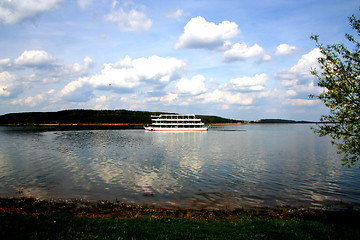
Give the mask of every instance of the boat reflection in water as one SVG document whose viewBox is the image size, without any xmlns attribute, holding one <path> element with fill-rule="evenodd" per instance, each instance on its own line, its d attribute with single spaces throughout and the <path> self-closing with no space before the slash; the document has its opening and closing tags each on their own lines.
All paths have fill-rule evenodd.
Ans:
<svg viewBox="0 0 360 240">
<path fill-rule="evenodd" d="M 297 207 L 334 207 L 353 206 L 355 210 L 360 208 L 360 168 L 345 168 L 340 164 L 336 148 L 327 137 L 320 138 L 311 131 L 310 125 L 250 124 L 246 125 L 213 126 L 209 131 L 195 132 L 174 132 L 149 133 L 140 129 L 112 130 L 68 130 L 44 127 L 0 127 L 0 192 L 2 196 L 20 196 L 18 192 L 26 196 L 32 196 L 44 199 L 80 199 L 92 201 L 103 200 L 167 207 L 230 209 L 245 207 L 274 207 L 286 205 Z"/>
</svg>

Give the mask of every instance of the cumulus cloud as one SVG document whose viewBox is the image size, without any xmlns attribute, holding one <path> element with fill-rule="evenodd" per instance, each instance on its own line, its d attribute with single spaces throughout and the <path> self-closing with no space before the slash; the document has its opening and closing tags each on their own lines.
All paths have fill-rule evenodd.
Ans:
<svg viewBox="0 0 360 240">
<path fill-rule="evenodd" d="M 267 83 L 268 77 L 266 74 L 262 73 L 263 74 L 256 74 L 256 75 L 252 77 L 248 77 L 248 76 L 236 78 L 229 81 L 225 86 L 226 89 L 233 91 L 261 91 L 265 89 L 264 83 L 265 85 L 266 81 Z"/>
<path fill-rule="evenodd" d="M 46 104 L 48 106 L 50 102 L 54 102 L 55 89 L 51 89 L 38 94 L 37 94 L 34 96 L 28 96 L 23 98 L 19 98 L 11 100 L 11 104 L 17 105 L 28 106 L 33 107 Z"/>
<path fill-rule="evenodd" d="M 59 73 L 64 76 L 69 75 L 73 75 L 77 76 L 82 75 L 86 75 L 90 69 L 92 69 L 95 65 L 95 64 L 94 60 L 87 56 L 86 56 L 83 61 L 84 61 L 84 65 L 79 65 L 81 64 L 77 63 L 66 65 L 60 66 L 62 65 L 57 66 Z"/>
<path fill-rule="evenodd" d="M 109 100 L 107 96 L 101 96 L 95 99 L 96 105 L 95 104 L 94 109 L 102 110 L 107 109 L 109 109 Z"/>
<path fill-rule="evenodd" d="M 6 71 L 0 73 L 0 98 L 10 98 L 15 96 L 19 93 L 21 88 L 19 84 L 16 81 L 16 77 L 8 72 Z"/>
<path fill-rule="evenodd" d="M 183 34 L 179 37 L 178 41 L 175 45 L 176 50 L 177 49 L 195 48 L 213 50 L 224 51 L 223 61 L 230 62 L 248 59 L 254 57 L 260 57 L 259 62 L 271 61 L 271 56 L 264 53 L 263 48 L 257 44 L 249 46 L 245 43 L 238 43 L 232 44 L 230 40 L 238 35 L 240 31 L 237 24 L 234 22 L 226 21 L 216 24 L 213 22 L 209 22 L 204 18 L 200 16 L 193 18 L 185 25 Z"/>
<path fill-rule="evenodd" d="M 147 31 L 151 28 L 152 24 L 152 19 L 148 18 L 146 14 L 133 8 L 133 9 L 128 10 L 121 8 L 117 8 L 117 4 L 118 5 L 116 1 L 114 1 L 110 13 L 103 18 L 107 21 L 116 23 L 119 28 L 124 31 L 135 31 L 140 32 Z"/>
<path fill-rule="evenodd" d="M 73 102 L 84 102 L 88 101 L 92 98 L 94 97 L 93 91 L 93 87 L 91 85 L 88 81 L 88 78 L 83 77 L 85 78 L 80 78 L 76 81 L 73 81 L 68 84 L 61 90 L 60 95 L 62 98 L 68 101 Z"/>
<path fill-rule="evenodd" d="M 276 50 L 275 55 L 290 55 L 295 53 L 298 52 L 298 48 L 294 46 L 291 46 L 287 44 L 279 44 L 281 45 L 277 46 Z"/>
<path fill-rule="evenodd" d="M 299 84 L 305 83 L 306 85 L 309 81 L 313 81 L 313 77 L 310 72 L 311 69 L 317 67 L 318 63 L 317 59 L 321 56 L 321 51 L 317 48 L 314 49 L 301 57 L 301 58 L 297 63 L 288 70 L 278 71 L 280 72 L 275 73 L 275 77 L 279 79 L 284 80 L 284 85 L 294 85 L 291 82 Z"/>
<path fill-rule="evenodd" d="M 24 105 L 33 107 L 40 103 L 44 101 L 44 96 L 42 94 L 38 94 L 35 96 L 31 96 L 27 97 L 24 99 L 15 99 L 11 101 L 12 104 L 19 105 Z"/>
<path fill-rule="evenodd" d="M 0 66 L 10 66 L 11 65 L 11 61 L 10 58 L 6 58 L 4 59 L 0 59 Z"/>
<path fill-rule="evenodd" d="M 311 75 L 310 70 L 318 66 L 317 59 L 321 56 L 320 49 L 316 48 L 301 57 L 297 63 L 288 70 L 283 70 L 275 73 L 274 77 L 279 80 L 282 88 L 284 88 L 285 93 L 285 97 L 289 98 L 290 100 L 283 101 L 284 104 L 289 104 L 293 106 L 311 106 L 318 103 L 318 101 L 311 100 L 307 99 L 309 94 L 317 94 L 323 90 L 314 83 L 315 78 Z"/>
<path fill-rule="evenodd" d="M 15 24 L 20 22 L 26 19 L 30 19 L 42 13 L 56 9 L 63 0 L 14 0 L 8 1 L 0 1 L 0 23 L 7 24 Z"/>
<path fill-rule="evenodd" d="M 193 18 L 188 22 L 184 28 L 184 33 L 179 37 L 178 41 L 175 46 L 176 49 L 185 48 L 201 48 L 214 50 L 222 48 L 226 42 L 228 40 L 236 36 L 240 32 L 238 26 L 235 22 L 225 21 L 218 24 L 211 22 L 206 21 L 205 18 L 199 16 L 194 18 Z"/>
<path fill-rule="evenodd" d="M 83 65 L 78 63 L 68 64 L 61 64 L 59 60 L 45 51 L 41 50 L 26 50 L 17 58 L 13 61 L 15 69 L 19 67 L 25 67 L 33 71 L 33 74 L 28 75 L 27 79 L 31 81 L 40 81 L 44 83 L 57 82 L 61 78 L 74 78 L 87 75 L 90 69 L 92 69 L 95 65 L 95 63 L 90 57 L 86 56 L 83 61 L 84 61 Z M 11 60 L 5 59 L 7 60 L 3 62 L 6 63 L 11 67 Z"/>
<path fill-rule="evenodd" d="M 211 103 L 229 104 L 236 105 L 251 105 L 253 102 L 253 97 L 248 94 L 240 93 L 233 93 L 226 91 L 221 90 L 219 89 L 213 90 L 215 91 L 205 93 L 198 96 L 197 99 L 200 99 L 204 104 Z"/>
<path fill-rule="evenodd" d="M 224 61 L 226 62 L 230 62 L 239 60 L 243 60 L 249 58 L 262 55 L 264 51 L 263 48 L 258 45 L 259 44 L 254 44 L 253 46 L 249 46 L 245 43 L 234 43 L 236 44 L 232 45 L 230 49 L 224 52 Z"/>
<path fill-rule="evenodd" d="M 265 98 L 274 97 L 273 91 L 265 86 L 266 83 L 269 77 L 265 74 L 257 74 L 255 75 L 236 78 L 232 79 L 227 83 L 210 88 L 206 88 L 204 83 L 205 77 L 201 75 L 197 75 L 190 79 L 182 78 L 176 85 L 176 89 L 178 93 L 176 96 L 176 101 L 171 101 L 175 104 L 181 106 L 199 104 L 206 105 L 210 104 L 214 107 L 221 109 L 227 109 L 232 107 L 236 108 L 245 106 L 249 109 L 255 106 L 259 98 Z M 159 101 L 162 97 L 152 98 Z"/>
<path fill-rule="evenodd" d="M 319 103 L 319 100 L 305 99 L 290 99 L 284 103 L 287 105 L 296 106 L 313 106 Z"/>
<path fill-rule="evenodd" d="M 191 79 L 183 78 L 179 80 L 179 81 L 176 85 L 180 93 L 189 93 L 193 95 L 195 95 L 206 91 L 206 88 L 204 83 L 205 79 L 205 77 L 201 75 L 196 75 Z"/>
<path fill-rule="evenodd" d="M 92 5 L 93 4 L 93 0 L 78 0 L 77 2 L 78 6 L 82 9 L 86 9 Z"/>
<path fill-rule="evenodd" d="M 184 11 L 182 9 L 178 9 L 174 11 L 170 11 L 165 14 L 165 17 L 170 18 L 176 19 L 180 19 L 184 14 Z"/>
<path fill-rule="evenodd" d="M 174 93 L 167 93 L 166 95 L 159 98 L 159 101 L 165 105 L 169 105 L 174 104 L 177 99 L 178 99 L 178 95 Z"/>
<path fill-rule="evenodd" d="M 132 60 L 128 55 L 115 64 L 109 63 L 104 64 L 100 74 L 97 74 L 90 77 L 79 78 L 78 80 L 71 82 L 64 87 L 61 92 L 61 95 L 67 99 L 72 99 L 74 95 L 81 96 L 74 98 L 78 101 L 87 101 L 89 98 L 89 94 L 95 89 L 104 90 L 121 91 L 126 92 L 133 91 L 134 88 L 141 86 L 145 88 L 163 88 L 172 81 L 181 77 L 186 70 L 186 63 L 175 58 L 165 57 L 151 56 L 147 58 L 141 58 Z M 85 95 L 81 93 L 85 91 Z"/>
<path fill-rule="evenodd" d="M 52 56 L 45 51 L 41 50 L 27 50 L 29 51 L 24 51 L 19 57 L 14 60 L 15 65 L 30 67 L 39 67 L 48 66 L 52 64 L 56 61 L 56 58 Z"/>
<path fill-rule="evenodd" d="M 291 66 L 290 72 L 297 73 L 308 76 L 311 76 L 309 70 L 314 67 L 317 67 L 318 65 L 318 61 L 317 59 L 322 56 L 321 55 L 320 49 L 316 48 L 314 49 L 308 53 L 302 56 L 300 60 L 297 63 L 297 64 L 292 67 Z"/>
<path fill-rule="evenodd" d="M 259 63 L 263 63 L 268 62 L 272 60 L 272 57 L 270 55 L 266 54 L 265 54 L 260 58 L 259 59 L 257 62 Z"/>
</svg>

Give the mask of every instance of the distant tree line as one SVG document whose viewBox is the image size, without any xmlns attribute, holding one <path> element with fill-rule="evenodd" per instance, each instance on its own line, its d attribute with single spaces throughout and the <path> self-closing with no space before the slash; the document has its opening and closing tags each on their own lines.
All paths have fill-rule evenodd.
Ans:
<svg viewBox="0 0 360 240">
<path fill-rule="evenodd" d="M 0 124 L 104 124 L 108 123 L 141 124 L 151 124 L 151 115 L 158 115 L 162 112 L 133 111 L 127 110 L 81 110 L 66 110 L 55 112 L 35 112 L 15 113 L 11 113 L 0 116 Z M 210 116 L 198 115 L 205 124 L 222 123 L 233 123 L 240 122 L 237 120 L 223 118 L 216 116 Z"/>
<path fill-rule="evenodd" d="M 288 123 L 286 124 L 293 123 L 314 123 L 316 122 L 306 121 L 297 121 L 293 120 L 279 119 L 262 119 L 257 121 L 253 121 L 250 123 Z"/>
</svg>

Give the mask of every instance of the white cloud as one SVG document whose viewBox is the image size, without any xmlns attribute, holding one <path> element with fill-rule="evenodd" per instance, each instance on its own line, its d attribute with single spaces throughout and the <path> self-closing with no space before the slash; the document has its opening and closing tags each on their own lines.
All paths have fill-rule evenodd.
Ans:
<svg viewBox="0 0 360 240">
<path fill-rule="evenodd" d="M 45 51 L 41 50 L 25 50 L 19 57 L 14 60 L 14 64 L 15 68 L 13 70 L 18 69 L 15 67 L 26 67 L 30 69 L 33 73 L 27 75 L 27 80 L 34 82 L 52 83 L 57 82 L 62 78 L 67 78 L 73 79 L 78 77 L 87 75 L 91 69 L 95 66 L 95 63 L 90 57 L 86 56 L 83 61 L 84 61 L 83 65 L 78 63 L 68 64 L 58 64 L 59 60 Z"/>
<path fill-rule="evenodd" d="M 290 99 L 283 103 L 287 104 L 285 105 L 298 106 L 313 106 L 319 103 L 319 100 L 305 99 Z"/>
<path fill-rule="evenodd" d="M 298 50 L 299 49 L 294 46 L 291 46 L 287 44 L 279 44 L 281 45 L 277 46 L 276 50 L 275 55 L 290 55 L 296 53 Z"/>
<path fill-rule="evenodd" d="M 20 86 L 16 81 L 16 77 L 8 72 L 5 71 L 0 73 L 0 98 L 5 98 L 14 96 L 18 94 L 20 90 Z"/>
<path fill-rule="evenodd" d="M 94 109 L 102 110 L 107 109 L 109 109 L 109 105 L 108 98 L 107 96 L 101 96 L 95 99 L 96 105 L 95 104 Z"/>
<path fill-rule="evenodd" d="M 117 2 L 115 1 L 114 0 L 112 8 L 109 14 L 108 14 L 104 17 L 106 21 L 108 21 L 116 23 L 119 28 L 124 31 L 136 31 L 138 32 L 147 31 L 151 28 L 152 24 L 152 23 L 151 19 L 147 17 L 145 13 L 136 10 L 136 9 L 125 10 L 122 8 L 118 8 L 117 10 Z"/>
<path fill-rule="evenodd" d="M 304 55 L 303 55 L 299 61 L 293 66 L 289 70 L 285 70 L 277 72 L 274 76 L 280 80 L 281 85 L 286 93 L 285 96 L 287 98 L 291 98 L 291 101 L 285 100 L 282 102 L 287 102 L 293 106 L 297 106 L 304 105 L 311 106 L 310 102 L 311 103 L 315 104 L 319 102 L 305 101 L 301 100 L 308 100 L 310 94 L 317 94 L 322 92 L 322 88 L 318 87 L 314 82 L 316 78 L 309 72 L 313 68 L 318 67 L 317 58 L 321 56 L 320 49 L 316 48 Z M 298 99 L 298 101 L 294 100 Z"/>
<path fill-rule="evenodd" d="M 207 90 L 203 92 L 193 92 L 193 96 L 179 94 L 176 103 L 183 106 L 186 105 L 200 104 L 205 105 L 211 104 L 213 108 L 223 109 L 237 108 L 241 106 L 245 106 L 249 109 L 255 107 L 258 103 L 259 98 L 266 99 L 275 97 L 274 91 L 265 87 L 268 77 L 266 74 L 257 74 L 251 77 L 246 77 L 236 78 L 223 85 L 218 86 L 213 90 Z M 192 89 L 198 89 L 194 86 L 192 87 L 192 82 L 187 79 L 185 81 L 181 81 L 181 86 L 185 86 L 183 92 L 191 92 Z M 199 79 L 206 80 L 200 75 Z M 180 90 L 179 86 L 180 81 L 176 86 Z"/>
<path fill-rule="evenodd" d="M 163 103 L 165 105 L 169 105 L 174 104 L 175 100 L 177 100 L 178 96 L 177 94 L 173 93 L 169 93 L 167 94 L 159 99 L 161 103 Z"/>
<path fill-rule="evenodd" d="M 10 0 L 6 1 L 4 0 L 0 2 L 0 23 L 9 24 L 15 24 L 20 22 L 26 19 L 30 19 L 42 13 L 53 10 L 58 7 L 58 5 L 64 0 Z"/>
<path fill-rule="evenodd" d="M 161 96 L 153 97 L 149 97 L 142 99 L 137 98 L 136 100 L 133 99 L 131 100 L 138 103 L 136 103 L 137 105 L 141 104 L 142 106 L 142 108 L 148 104 L 156 104 L 156 105 L 161 107 L 162 106 L 177 105 L 181 105 L 182 103 L 180 102 L 179 95 L 175 93 L 170 92 Z M 129 100 L 131 99 L 126 99 Z"/>
<path fill-rule="evenodd" d="M 253 104 L 253 98 L 250 96 L 246 94 L 240 93 L 233 94 L 227 93 L 225 96 L 225 103 L 231 104 L 242 105 L 249 105 Z"/>
<path fill-rule="evenodd" d="M 310 72 L 311 69 L 319 66 L 318 63 L 317 59 L 321 56 L 320 49 L 316 48 L 301 57 L 301 58 L 297 63 L 288 70 L 283 70 L 276 73 L 275 72 L 275 77 L 280 79 L 283 80 L 284 85 L 291 86 L 289 85 L 308 83 L 309 81 L 313 81 L 314 78 Z"/>
<path fill-rule="evenodd" d="M 92 5 L 93 4 L 93 0 L 78 0 L 77 2 L 78 6 L 82 9 L 86 9 Z"/>
<path fill-rule="evenodd" d="M 95 66 L 95 62 L 90 57 L 86 56 L 83 61 L 84 61 L 84 65 L 83 66 L 78 63 L 71 64 L 67 65 L 59 66 L 59 71 L 61 74 L 62 75 L 73 75 L 77 76 L 87 74 L 89 70 L 93 68 Z M 61 69 L 63 70 L 60 70 Z"/>
<path fill-rule="evenodd" d="M 230 82 L 225 85 L 225 88 L 234 91 L 261 91 L 265 89 L 264 83 L 265 85 L 266 81 L 267 83 L 268 77 L 266 74 L 262 73 L 263 74 L 256 74 L 256 75 L 252 77 L 248 77 L 248 76 L 236 78 L 229 81 Z"/>
<path fill-rule="evenodd" d="M 87 55 L 84 59 L 84 67 L 87 69 L 93 68 L 95 65 L 95 61 L 89 57 Z"/>
<path fill-rule="evenodd" d="M 237 93 L 234 94 L 229 92 L 217 89 L 216 90 L 202 94 L 195 98 L 202 100 L 202 103 L 214 103 L 225 104 L 246 105 L 250 105 L 253 103 L 253 99 L 249 94 Z"/>
<path fill-rule="evenodd" d="M 85 78 L 80 78 L 78 79 L 79 80 L 73 81 L 68 84 L 61 90 L 60 95 L 62 98 L 68 101 L 73 102 L 85 102 L 89 100 L 94 96 L 93 93 L 93 87 L 88 82 L 88 78 L 84 77 Z"/>
<path fill-rule="evenodd" d="M 225 92 L 218 89 L 216 89 L 216 90 L 202 94 L 197 97 L 198 99 L 202 99 L 203 103 L 214 103 L 223 102 Z"/>
<path fill-rule="evenodd" d="M 297 95 L 297 92 L 294 90 L 287 90 L 286 92 L 286 96 L 293 97 Z"/>
<path fill-rule="evenodd" d="M 151 56 L 147 58 L 142 58 L 136 59 L 132 61 L 132 68 L 136 73 L 142 81 L 147 81 L 155 83 L 155 84 L 160 83 L 167 83 L 180 77 L 185 72 L 186 68 L 186 63 L 183 61 L 175 58 L 169 57 L 165 57 Z"/>
<path fill-rule="evenodd" d="M 258 63 L 262 63 L 271 61 L 272 59 L 272 57 L 270 55 L 266 54 L 264 54 L 258 61 Z"/>
<path fill-rule="evenodd" d="M 264 51 L 263 48 L 256 44 L 250 47 L 245 43 L 234 43 L 229 50 L 225 51 L 224 56 L 224 61 L 229 62 L 240 60 L 242 60 L 253 57 L 262 55 Z"/>
<path fill-rule="evenodd" d="M 304 76 L 311 76 L 310 72 L 311 68 L 313 68 L 318 66 L 318 62 L 317 60 L 321 55 L 320 49 L 316 48 L 304 55 L 302 57 L 297 63 L 297 64 L 290 68 L 290 72 L 294 73 L 298 73 Z"/>
<path fill-rule="evenodd" d="M 290 87 L 295 86 L 298 84 L 298 80 L 296 79 L 292 80 L 282 80 L 281 82 L 282 86 L 286 87 Z"/>
<path fill-rule="evenodd" d="M 318 48 L 316 48 L 306 54 L 304 54 L 298 62 L 288 70 L 283 70 L 278 72 L 274 75 L 277 79 L 281 80 L 280 83 L 284 93 L 281 97 L 283 97 L 282 103 L 286 105 L 297 106 L 311 106 L 315 105 L 319 103 L 319 101 L 311 100 L 309 99 L 308 95 L 313 94 L 318 94 L 323 90 L 314 83 L 315 77 L 311 75 L 310 70 L 318 66 L 317 58 L 321 56 L 321 54 Z"/>
<path fill-rule="evenodd" d="M 14 60 L 14 63 L 17 65 L 31 67 L 39 67 L 48 66 L 52 64 L 56 61 L 56 58 L 52 56 L 45 51 L 41 50 L 27 50 L 29 51 L 24 51 L 19 57 Z"/>
<path fill-rule="evenodd" d="M 226 41 L 236 36 L 240 32 L 236 23 L 227 21 L 224 21 L 218 24 L 211 22 L 206 21 L 205 18 L 199 16 L 194 18 L 193 18 L 188 22 L 184 28 L 184 33 L 180 36 L 178 41 L 175 46 L 176 49 L 183 48 L 202 48 L 214 50 L 221 49 L 224 45 Z"/>
<path fill-rule="evenodd" d="M 22 98 L 14 99 L 11 102 L 11 104 L 18 105 L 20 105 L 34 107 L 41 104 L 46 103 L 48 104 L 51 100 L 50 98 L 54 95 L 55 90 L 53 89 L 50 90 L 43 93 L 38 94 L 34 96 L 30 96 L 26 97 L 23 99 Z"/>
<path fill-rule="evenodd" d="M 165 17 L 170 18 L 179 19 L 184 15 L 184 11 L 182 9 L 178 9 L 174 11 L 170 11 L 165 14 Z"/>
<path fill-rule="evenodd" d="M 6 58 L 4 59 L 0 59 L 0 66 L 10 66 L 11 65 L 11 61 L 10 58 Z"/>
<path fill-rule="evenodd" d="M 12 104 L 17 105 L 24 105 L 33 107 L 44 101 L 44 96 L 42 94 L 38 94 L 35 96 L 30 96 L 24 99 L 15 99 L 11 101 Z"/>
<path fill-rule="evenodd" d="M 205 77 L 201 75 L 195 75 L 192 79 L 182 78 L 176 85 L 176 86 L 181 93 L 189 93 L 195 95 L 206 91 L 206 88 L 204 83 L 205 79 Z"/>
<path fill-rule="evenodd" d="M 71 82 L 64 87 L 61 92 L 61 95 L 67 99 L 73 99 L 73 96 L 78 95 L 74 100 L 81 101 L 85 101 L 89 100 L 89 96 L 94 89 L 117 91 L 122 91 L 127 92 L 132 91 L 135 87 L 152 88 L 163 88 L 172 81 L 181 77 L 186 70 L 186 63 L 175 58 L 165 57 L 151 56 L 147 58 L 141 58 L 132 60 L 128 55 L 125 58 L 114 64 L 110 63 L 104 64 L 100 74 L 97 74 L 90 77 L 79 78 L 78 80 Z"/>
</svg>

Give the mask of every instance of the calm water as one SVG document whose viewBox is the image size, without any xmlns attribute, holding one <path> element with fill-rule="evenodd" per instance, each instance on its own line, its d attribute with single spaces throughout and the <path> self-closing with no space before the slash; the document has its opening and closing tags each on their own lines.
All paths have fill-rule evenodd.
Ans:
<svg viewBox="0 0 360 240">
<path fill-rule="evenodd" d="M 47 199 L 117 200 L 130 203 L 170 207 L 212 208 L 219 209 L 228 208 L 273 207 L 287 205 L 295 207 L 318 207 L 345 208 L 350 206 L 360 209 L 360 169 L 356 166 L 350 169 L 341 165 L 340 157 L 336 153 L 336 147 L 332 146 L 329 138 L 320 138 L 312 132 L 309 125 L 239 125 L 235 126 L 215 126 L 207 132 L 183 133 L 160 133 L 134 129 L 120 130 L 65 130 L 54 127 L 0 127 L 0 196 L 32 196 Z M 22 193 L 17 193 L 21 189 Z"/>
</svg>

